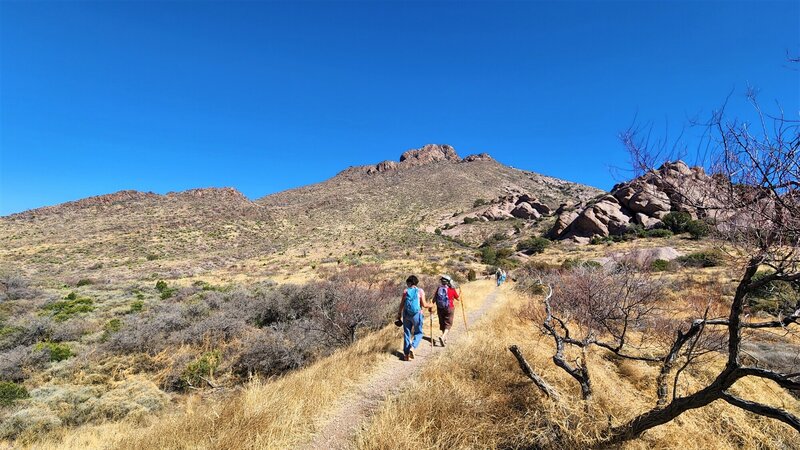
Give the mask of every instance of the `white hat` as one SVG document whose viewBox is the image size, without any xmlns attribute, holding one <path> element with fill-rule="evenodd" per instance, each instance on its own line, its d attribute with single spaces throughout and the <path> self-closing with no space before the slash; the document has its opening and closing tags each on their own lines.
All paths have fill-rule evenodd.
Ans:
<svg viewBox="0 0 800 450">
<path fill-rule="evenodd" d="M 446 275 L 443 275 L 439 278 L 448 281 L 448 283 L 452 283 L 452 278 L 450 276 Z"/>
</svg>

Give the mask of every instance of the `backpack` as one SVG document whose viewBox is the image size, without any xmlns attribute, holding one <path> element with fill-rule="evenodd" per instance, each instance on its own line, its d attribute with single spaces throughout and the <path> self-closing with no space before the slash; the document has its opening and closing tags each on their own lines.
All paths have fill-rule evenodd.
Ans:
<svg viewBox="0 0 800 450">
<path fill-rule="evenodd" d="M 448 288 L 445 286 L 440 286 L 437 291 L 436 296 L 436 301 L 437 307 L 442 308 L 450 308 L 450 302 L 448 294 Z"/>
<path fill-rule="evenodd" d="M 405 312 L 409 315 L 416 315 L 421 309 L 419 298 L 419 293 L 417 287 L 410 287 L 406 289 L 405 306 Z"/>
</svg>

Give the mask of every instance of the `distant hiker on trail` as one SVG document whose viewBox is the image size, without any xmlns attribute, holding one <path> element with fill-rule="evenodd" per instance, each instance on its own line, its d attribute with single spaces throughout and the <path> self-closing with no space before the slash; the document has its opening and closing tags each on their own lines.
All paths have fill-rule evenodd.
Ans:
<svg viewBox="0 0 800 450">
<path fill-rule="evenodd" d="M 452 326 L 453 322 L 455 308 L 454 301 L 459 299 L 459 294 L 452 286 L 452 278 L 444 274 L 440 280 L 440 284 L 435 295 L 435 301 L 437 308 L 437 313 L 439 320 L 439 326 L 442 334 L 438 340 L 443 348 L 446 345 L 448 332 Z"/>
<path fill-rule="evenodd" d="M 422 288 L 416 287 L 419 282 L 417 276 L 411 275 L 406 279 L 407 287 L 403 292 L 397 317 L 398 322 L 402 319 L 402 324 L 404 335 L 403 360 L 408 361 L 414 358 L 413 350 L 418 347 L 423 336 L 423 332 L 424 318 L 422 312 L 422 308 L 432 308 L 434 304 L 428 303 L 425 299 L 425 293 Z"/>
<path fill-rule="evenodd" d="M 503 271 L 502 269 L 498 267 L 496 270 L 495 274 L 496 282 L 497 286 L 500 286 L 503 281 Z"/>
<path fill-rule="evenodd" d="M 507 275 L 508 274 L 504 271 L 506 270 L 501 269 L 501 275 L 500 280 L 501 284 L 506 281 Z"/>
</svg>

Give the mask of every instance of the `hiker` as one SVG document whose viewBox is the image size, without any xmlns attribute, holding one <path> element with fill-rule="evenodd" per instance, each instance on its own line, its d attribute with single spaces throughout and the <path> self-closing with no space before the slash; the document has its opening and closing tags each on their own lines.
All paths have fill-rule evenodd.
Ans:
<svg viewBox="0 0 800 450">
<path fill-rule="evenodd" d="M 448 332 L 452 326 L 455 313 L 454 301 L 459 299 L 459 294 L 452 286 L 452 278 L 444 274 L 440 279 L 440 284 L 435 295 L 435 301 L 437 308 L 437 315 L 439 319 L 439 327 L 442 333 L 439 339 L 439 342 L 442 347 L 446 346 Z"/>
<path fill-rule="evenodd" d="M 406 281 L 407 287 L 403 292 L 397 316 L 398 321 L 402 320 L 402 324 L 404 335 L 403 360 L 408 361 L 414 358 L 413 350 L 418 347 L 423 335 L 424 316 L 423 318 L 422 308 L 432 308 L 434 304 L 426 302 L 424 289 L 417 287 L 419 280 L 415 275 L 410 275 Z"/>
<path fill-rule="evenodd" d="M 507 275 L 507 274 L 504 269 L 499 269 L 501 270 L 501 274 L 500 281 L 501 284 L 505 282 Z"/>
<path fill-rule="evenodd" d="M 502 270 L 498 267 L 496 270 L 495 274 L 496 282 L 497 286 L 500 286 L 501 282 Z"/>
</svg>

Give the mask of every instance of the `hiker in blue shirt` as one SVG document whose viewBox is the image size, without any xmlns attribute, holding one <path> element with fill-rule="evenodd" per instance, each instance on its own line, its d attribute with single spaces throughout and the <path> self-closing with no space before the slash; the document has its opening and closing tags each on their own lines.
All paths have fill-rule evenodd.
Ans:
<svg viewBox="0 0 800 450">
<path fill-rule="evenodd" d="M 424 318 L 422 312 L 422 308 L 432 308 L 434 304 L 426 302 L 424 289 L 417 287 L 419 281 L 416 276 L 410 275 L 406 281 L 407 287 L 403 292 L 397 316 L 397 322 L 402 321 L 404 336 L 403 358 L 405 362 L 414 358 L 413 350 L 418 347 L 423 336 L 423 330 Z"/>
</svg>

